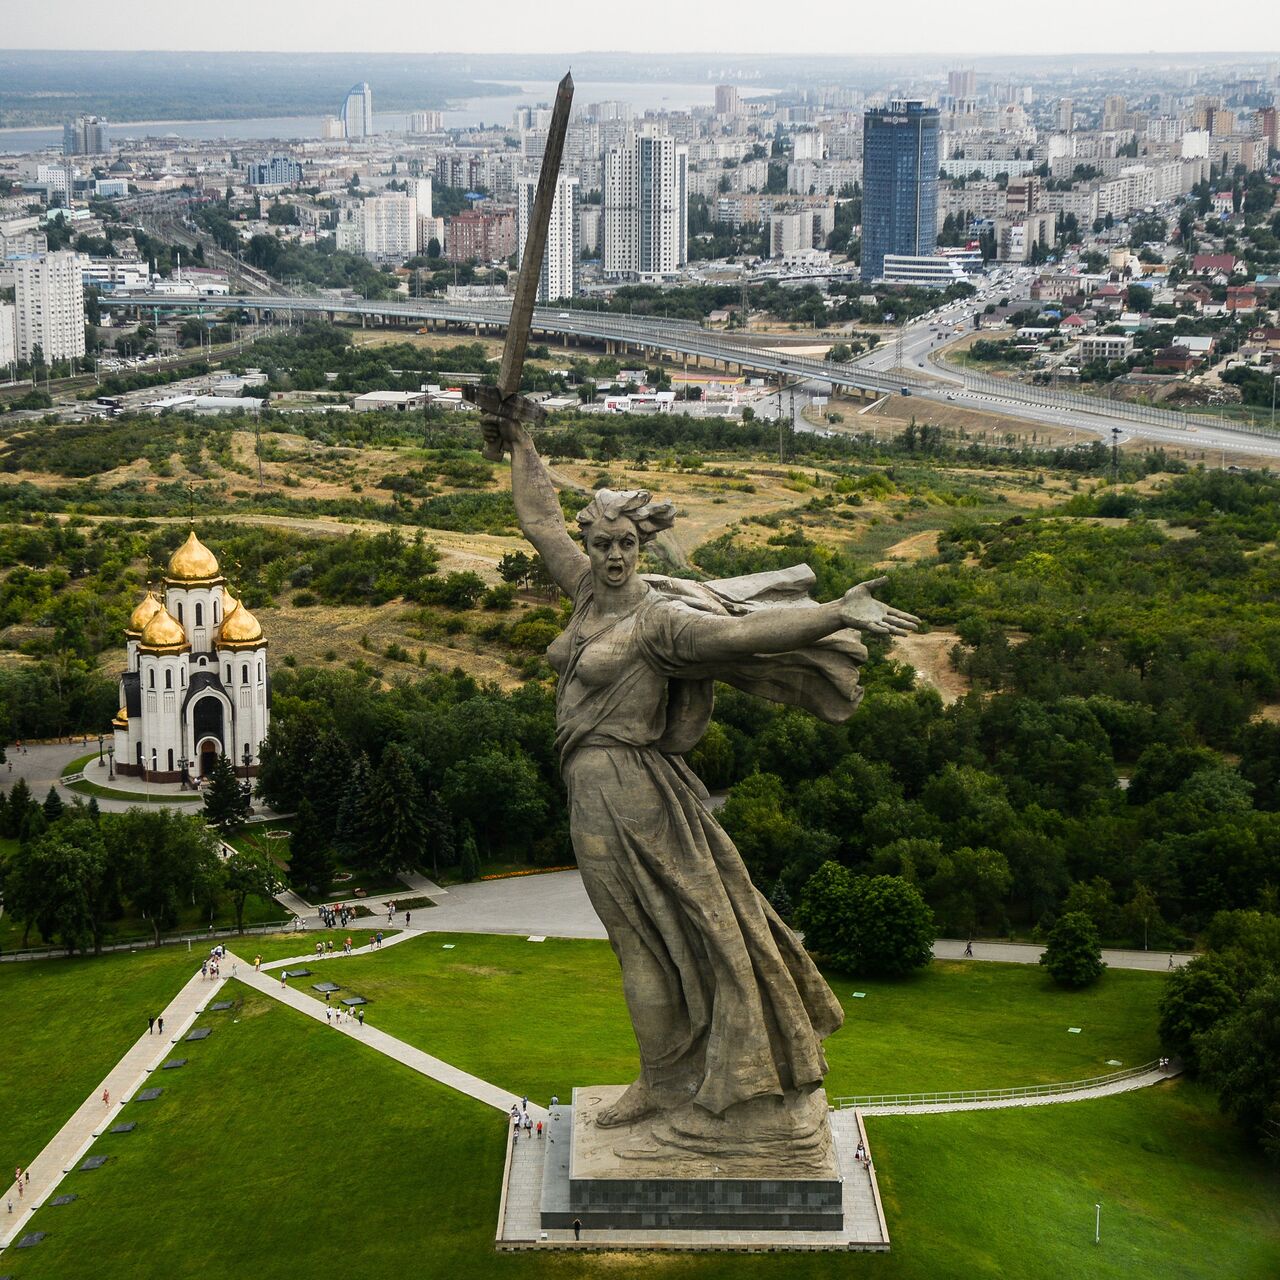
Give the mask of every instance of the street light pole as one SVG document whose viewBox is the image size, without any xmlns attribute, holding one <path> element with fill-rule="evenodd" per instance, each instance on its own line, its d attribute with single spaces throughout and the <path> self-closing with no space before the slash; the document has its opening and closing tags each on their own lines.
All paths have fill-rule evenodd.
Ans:
<svg viewBox="0 0 1280 1280">
<path fill-rule="evenodd" d="M 1096 1214 L 1095 1223 L 1095 1245 L 1100 1244 L 1100 1222 L 1101 1204 L 1096 1202 L 1095 1207 Z"/>
</svg>

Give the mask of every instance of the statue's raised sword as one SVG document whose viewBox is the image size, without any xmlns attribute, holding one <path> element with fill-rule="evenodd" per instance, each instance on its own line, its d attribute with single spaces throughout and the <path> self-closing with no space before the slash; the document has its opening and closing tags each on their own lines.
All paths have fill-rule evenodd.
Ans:
<svg viewBox="0 0 1280 1280">
<path fill-rule="evenodd" d="M 462 387 L 465 398 L 490 417 L 512 419 L 527 425 L 538 425 L 545 420 L 545 411 L 537 404 L 518 395 L 529 334 L 537 297 L 548 231 L 568 126 L 573 94 L 571 74 L 566 74 L 558 87 L 541 166 L 530 223 L 523 249 L 498 378 L 496 386 L 473 384 Z M 502 456 L 502 444 L 495 442 L 484 446 L 484 457 L 497 462 Z"/>
</svg>

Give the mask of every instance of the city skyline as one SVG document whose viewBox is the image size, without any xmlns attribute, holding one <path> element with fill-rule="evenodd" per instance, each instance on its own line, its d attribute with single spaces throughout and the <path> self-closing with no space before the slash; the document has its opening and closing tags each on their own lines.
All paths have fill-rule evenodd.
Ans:
<svg viewBox="0 0 1280 1280">
<path fill-rule="evenodd" d="M 909 28 L 894 14 L 870 8 L 854 13 L 834 0 L 820 0 L 806 11 L 809 22 L 782 29 L 765 20 L 769 11 L 761 3 L 715 3 L 693 8 L 667 0 L 654 0 L 647 11 L 652 28 L 679 31 L 678 51 L 723 56 L 805 53 L 819 46 L 825 54 L 932 57 L 1128 54 L 1200 55 L 1211 52 L 1267 56 L 1280 44 L 1280 25 L 1268 0 L 1245 0 L 1233 7 L 1231 23 L 1198 35 L 1189 48 L 1187 32 L 1202 10 L 1188 2 L 1157 4 L 1152 0 L 1121 6 L 1086 0 L 1074 6 L 1070 27 L 1045 23 L 1036 39 L 1014 23 L 976 28 L 968 12 L 937 0 L 924 0 L 912 9 Z M 350 10 L 334 3 L 281 3 L 268 8 L 241 0 L 227 0 L 221 23 L 212 29 L 193 11 L 176 10 L 155 0 L 125 0 L 107 12 L 85 0 L 62 0 L 53 6 L 56 22 L 46 9 L 9 14 L 5 45 L 11 50 L 152 50 L 257 51 L 284 47 L 301 54 L 351 50 Z M 470 13 L 450 10 L 418 16 L 386 0 L 371 0 L 361 9 L 362 52 L 501 54 L 607 52 L 617 37 L 591 38 L 600 8 L 587 0 L 560 0 L 553 23 L 547 23 L 545 12 L 508 0 L 493 5 L 480 40 Z M 1240 37 L 1254 30 L 1267 34 L 1273 49 Z M 921 31 L 928 31 L 928 48 L 911 47 Z"/>
</svg>

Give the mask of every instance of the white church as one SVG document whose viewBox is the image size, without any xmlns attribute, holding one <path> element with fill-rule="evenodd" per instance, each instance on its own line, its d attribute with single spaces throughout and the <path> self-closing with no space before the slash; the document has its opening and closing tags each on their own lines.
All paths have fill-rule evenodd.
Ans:
<svg viewBox="0 0 1280 1280">
<path fill-rule="evenodd" d="M 127 667 L 120 679 L 120 709 L 112 723 L 115 770 L 157 782 L 197 781 L 210 774 L 220 754 L 228 756 L 240 777 L 257 774 L 260 745 L 268 730 L 270 707 L 267 643 L 257 618 L 230 594 L 215 555 L 200 542 L 193 530 L 168 562 L 162 602 L 151 589 L 135 608 L 126 627 Z"/>
</svg>

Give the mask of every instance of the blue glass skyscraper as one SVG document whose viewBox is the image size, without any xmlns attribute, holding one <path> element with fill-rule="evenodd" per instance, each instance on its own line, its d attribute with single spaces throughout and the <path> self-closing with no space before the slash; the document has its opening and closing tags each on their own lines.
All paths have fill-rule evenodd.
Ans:
<svg viewBox="0 0 1280 1280">
<path fill-rule="evenodd" d="M 870 281 L 883 275 L 885 254 L 930 255 L 936 252 L 937 220 L 937 177 L 939 166 L 939 113 L 917 101 L 895 101 L 887 108 L 870 109 L 864 116 L 864 133 L 861 279 Z"/>
</svg>

